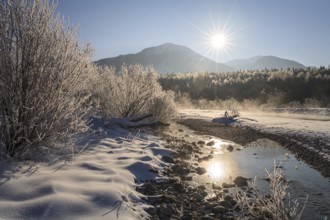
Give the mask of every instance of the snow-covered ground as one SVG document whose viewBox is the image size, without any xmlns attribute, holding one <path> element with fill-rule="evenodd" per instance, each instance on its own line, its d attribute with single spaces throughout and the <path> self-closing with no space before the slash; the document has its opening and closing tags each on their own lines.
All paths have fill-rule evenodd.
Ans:
<svg viewBox="0 0 330 220">
<path fill-rule="evenodd" d="M 269 112 L 253 110 L 255 111 L 240 111 L 240 117 L 236 123 L 239 126 L 249 126 L 260 131 L 282 135 L 290 135 L 297 138 L 302 137 L 321 140 L 324 145 L 320 146 L 324 152 L 329 155 L 330 153 L 330 118 L 329 109 L 310 109 L 307 111 L 292 111 L 295 113 L 288 113 L 280 108 L 278 112 L 271 111 Z M 195 118 L 202 118 L 207 120 L 211 120 L 215 118 L 223 117 L 225 110 L 211 110 L 189 109 L 181 109 L 180 112 L 182 117 Z"/>
<path fill-rule="evenodd" d="M 82 136 L 77 144 L 75 157 L 68 159 L 61 159 L 53 156 L 56 160 L 52 162 L 34 162 L 0 161 L 0 219 L 7 219 L 126 219 L 145 219 L 148 215 L 143 209 L 149 206 L 142 203 L 143 196 L 134 190 L 139 181 L 155 179 L 162 181 L 161 171 L 166 164 L 161 159 L 161 155 L 169 155 L 170 151 L 162 147 L 162 143 L 158 138 L 142 132 L 133 135 L 127 130 L 117 127 L 106 127 L 100 119 L 94 118 L 93 133 Z"/>
</svg>

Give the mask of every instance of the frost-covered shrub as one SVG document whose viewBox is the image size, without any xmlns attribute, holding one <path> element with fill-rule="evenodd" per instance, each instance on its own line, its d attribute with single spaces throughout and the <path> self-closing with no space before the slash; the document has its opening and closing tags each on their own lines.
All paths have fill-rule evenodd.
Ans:
<svg viewBox="0 0 330 220">
<path fill-rule="evenodd" d="M 88 107 L 86 101 L 89 95 L 86 86 L 90 75 L 94 74 L 95 68 L 91 62 L 91 49 L 88 45 L 82 48 L 78 43 L 77 29 L 67 26 L 64 19 L 55 15 L 56 4 L 51 3 L 47 0 L 2 0 L 0 4 L 0 112 L 0 132 L 1 146 L 0 151 L 2 155 L 21 156 L 32 147 L 36 147 L 40 150 L 51 147 L 64 147 L 53 143 L 66 141 L 75 133 L 84 131 L 87 127 L 83 119 Z"/>
<path fill-rule="evenodd" d="M 123 65 L 117 75 L 115 69 L 110 67 L 100 67 L 100 76 L 98 80 L 95 84 L 95 97 L 98 101 L 101 111 L 108 117 L 127 117 L 140 116 L 146 114 L 151 114 L 153 118 L 163 121 L 167 120 L 173 116 L 175 112 L 174 97 L 173 93 L 167 93 L 162 90 L 158 82 L 158 78 L 155 70 L 151 67 L 144 68 L 140 65 L 131 65 L 129 66 Z"/>
<path fill-rule="evenodd" d="M 176 107 L 174 101 L 174 96 L 175 96 L 174 92 L 170 91 L 165 92 L 163 91 L 161 92 L 160 92 L 158 96 L 154 96 L 150 101 L 150 103 L 148 106 L 148 113 L 152 114 L 154 118 L 158 120 L 159 121 L 166 122 L 173 118 L 176 114 L 177 112 Z"/>
<path fill-rule="evenodd" d="M 267 175 L 269 180 L 270 189 L 270 193 L 266 195 L 261 193 L 256 186 L 256 179 L 252 182 L 252 186 L 249 190 L 249 192 L 243 192 L 237 193 L 237 203 L 241 210 L 239 219 L 265 219 L 288 220 L 299 220 L 304 210 L 308 197 L 307 196 L 302 208 L 299 205 L 298 199 L 293 201 L 291 199 L 290 193 L 287 192 L 288 184 L 285 182 L 283 173 L 279 166 L 276 166 L 276 162 L 274 162 L 274 169 L 272 173 L 267 171 Z"/>
</svg>

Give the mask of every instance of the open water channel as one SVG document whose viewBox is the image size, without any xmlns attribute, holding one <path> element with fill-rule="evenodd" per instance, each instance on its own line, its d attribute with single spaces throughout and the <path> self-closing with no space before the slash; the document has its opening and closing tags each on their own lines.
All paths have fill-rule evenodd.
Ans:
<svg viewBox="0 0 330 220">
<path fill-rule="evenodd" d="M 182 125 L 177 124 L 173 124 L 168 130 L 169 135 L 178 137 L 190 142 L 204 141 L 206 144 L 201 148 L 204 155 L 211 155 L 214 157 L 206 161 L 200 161 L 198 166 L 204 167 L 208 172 L 202 175 L 194 174 L 192 184 L 204 184 L 212 192 L 212 183 L 219 185 L 223 183 L 231 183 L 234 177 L 241 176 L 252 179 L 256 178 L 256 185 L 259 190 L 265 193 L 269 192 L 269 183 L 266 179 L 266 170 L 272 172 L 274 168 L 274 162 L 281 167 L 285 177 L 285 180 L 288 184 L 288 191 L 291 195 L 291 200 L 297 199 L 302 207 L 308 195 L 308 199 L 301 219 L 330 219 L 330 183 L 329 179 L 325 178 L 316 170 L 312 168 L 307 164 L 299 160 L 286 149 L 281 146 L 276 142 L 266 139 L 260 139 L 245 146 L 241 146 L 230 141 L 217 138 L 212 136 L 198 135 L 193 131 Z M 191 163 L 196 163 L 195 155 L 192 155 Z M 230 191 L 234 194 L 237 189 L 231 187 Z M 212 146 L 206 146 L 208 142 Z"/>
</svg>

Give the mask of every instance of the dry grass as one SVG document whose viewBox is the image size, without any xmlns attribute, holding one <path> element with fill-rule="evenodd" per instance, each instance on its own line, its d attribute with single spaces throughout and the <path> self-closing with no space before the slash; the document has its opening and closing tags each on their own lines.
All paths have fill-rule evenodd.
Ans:
<svg viewBox="0 0 330 220">
<path fill-rule="evenodd" d="M 265 194 L 260 193 L 256 186 L 256 178 L 252 183 L 251 190 L 250 188 L 249 193 L 245 192 L 241 192 L 237 193 L 237 201 L 239 206 L 241 210 L 239 219 L 265 219 L 288 220 L 296 220 L 300 219 L 305 207 L 308 197 L 307 196 L 302 208 L 297 200 L 291 200 L 290 193 L 287 192 L 288 185 L 284 179 L 283 173 L 279 165 L 278 167 L 274 161 L 274 168 L 273 172 L 269 172 L 266 170 L 269 179 L 270 189 L 270 194 L 265 195 Z M 283 202 L 288 200 L 288 203 Z"/>
</svg>

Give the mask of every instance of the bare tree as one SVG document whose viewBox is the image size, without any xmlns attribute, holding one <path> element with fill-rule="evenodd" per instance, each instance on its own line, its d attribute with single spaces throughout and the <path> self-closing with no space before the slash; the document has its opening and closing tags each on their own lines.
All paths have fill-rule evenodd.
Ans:
<svg viewBox="0 0 330 220">
<path fill-rule="evenodd" d="M 12 156 L 21 155 L 32 147 L 47 148 L 55 146 L 53 141 L 65 141 L 74 134 L 87 128 L 83 119 L 88 107 L 85 102 L 88 98 L 88 93 L 85 88 L 89 78 L 95 72 L 95 68 L 91 62 L 92 49 L 87 45 L 82 48 L 79 44 L 77 29 L 66 25 L 64 18 L 55 15 L 56 3 L 50 3 L 46 0 L 2 0 L 0 6 L 0 124 L 1 153 Z"/>
</svg>

